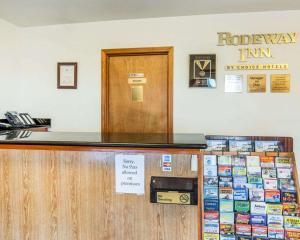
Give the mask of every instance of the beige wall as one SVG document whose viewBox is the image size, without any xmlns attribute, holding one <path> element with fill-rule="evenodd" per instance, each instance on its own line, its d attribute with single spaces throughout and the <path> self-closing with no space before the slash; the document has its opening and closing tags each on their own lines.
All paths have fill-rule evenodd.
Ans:
<svg viewBox="0 0 300 240">
<path fill-rule="evenodd" d="M 0 66 L 0 115 L 2 115 L 5 111 L 14 109 L 18 107 L 20 102 L 19 81 L 18 75 L 20 71 L 18 47 L 18 29 L 14 26 L 0 19 Z"/>
<path fill-rule="evenodd" d="M 300 38 L 297 44 L 292 45 L 272 46 L 274 60 L 264 60 L 260 62 L 289 63 L 291 78 L 291 92 L 287 94 L 269 94 L 269 79 L 268 83 L 268 94 L 224 94 L 224 65 L 238 62 L 239 55 L 238 47 L 217 47 L 217 32 L 228 31 L 241 34 L 246 33 L 299 32 L 300 11 L 285 11 L 280 12 L 251 13 L 214 15 L 117 21 L 29 28 L 19 29 L 21 42 L 18 56 L 21 62 L 19 81 L 22 81 L 22 104 L 18 105 L 17 109 L 30 112 L 35 116 L 51 117 L 53 121 L 53 130 L 80 131 L 100 131 L 100 51 L 104 48 L 141 47 L 158 46 L 174 46 L 175 50 L 174 61 L 174 132 L 202 132 L 206 134 L 259 135 L 277 135 L 294 137 L 296 142 L 296 153 L 300 153 L 300 86 L 299 82 L 300 74 Z M 217 53 L 217 90 L 188 88 L 189 59 L 188 55 L 198 53 Z M 56 65 L 57 61 L 77 61 L 79 65 L 79 90 L 56 90 Z M 10 77 L 11 69 L 14 69 L 14 64 L 5 68 L 6 75 Z M 253 71 L 253 73 L 265 73 L 269 76 L 272 71 Z M 1 103 L 2 108 L 8 108 L 6 104 Z M 243 72 L 245 77 L 248 72 Z M 279 73 L 283 71 L 273 71 Z"/>
</svg>

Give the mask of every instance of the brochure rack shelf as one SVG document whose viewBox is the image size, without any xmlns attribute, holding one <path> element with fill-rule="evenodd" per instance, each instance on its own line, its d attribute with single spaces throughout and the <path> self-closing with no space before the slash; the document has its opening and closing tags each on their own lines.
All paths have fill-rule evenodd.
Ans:
<svg viewBox="0 0 300 240">
<path fill-rule="evenodd" d="M 198 240 L 215 240 L 213 233 L 211 236 L 206 232 L 211 230 L 213 231 L 219 228 L 218 231 L 219 238 L 216 238 L 216 240 L 231 239 L 235 239 L 232 237 L 237 237 L 236 239 L 258 239 L 280 239 L 280 235 L 281 234 L 286 234 L 286 230 L 291 235 L 295 234 L 300 236 L 300 229 L 291 229 L 287 224 L 289 216 L 283 215 L 287 212 L 283 211 L 282 216 L 274 216 L 266 212 L 261 214 L 265 220 L 265 224 L 263 223 L 256 224 L 254 217 L 260 214 L 255 214 L 255 203 L 257 202 L 250 199 L 250 193 L 253 200 L 253 193 L 257 189 L 249 187 L 250 183 L 248 183 L 249 177 L 253 179 L 255 177 L 248 175 L 251 168 L 247 169 L 247 164 L 251 165 L 255 165 L 255 161 L 250 163 L 245 162 L 245 170 L 241 167 L 237 167 L 240 174 L 245 175 L 246 183 L 246 193 L 243 193 L 244 189 L 235 189 L 234 186 L 227 188 L 229 186 L 222 186 L 223 191 L 220 191 L 219 182 L 221 176 L 219 175 L 224 169 L 224 175 L 228 174 L 228 177 L 234 179 L 233 171 L 234 165 L 222 168 L 218 163 L 218 157 L 222 158 L 228 156 L 233 159 L 236 158 L 247 159 L 251 160 L 259 159 L 259 164 L 261 164 L 260 159 L 274 159 L 274 168 L 259 165 L 258 169 L 263 170 L 267 168 L 268 171 L 263 171 L 262 175 L 256 178 L 263 182 L 258 186 L 263 189 L 257 191 L 258 193 L 261 192 L 263 196 L 258 201 L 258 207 L 263 206 L 270 208 L 269 211 L 272 211 L 271 207 L 279 207 L 290 204 L 287 202 L 283 202 L 282 196 L 286 196 L 285 190 L 282 192 L 283 180 L 276 177 L 287 177 L 289 182 L 288 176 L 283 175 L 287 173 L 281 171 L 281 167 L 275 163 L 281 159 L 290 159 L 291 163 L 291 176 L 290 178 L 294 185 L 295 198 L 294 202 L 300 206 L 299 189 L 299 183 L 296 160 L 293 152 L 293 142 L 292 138 L 286 137 L 237 137 L 223 136 L 218 138 L 214 137 L 213 139 L 225 139 L 237 141 L 244 141 L 248 140 L 253 141 L 278 141 L 280 144 L 280 150 L 275 152 L 261 152 L 217 151 L 205 151 L 200 155 L 198 157 L 198 184 L 199 188 L 198 205 Z M 218 166 L 211 169 L 216 169 L 218 182 L 217 193 L 215 193 L 215 189 L 210 187 L 207 181 L 204 181 L 207 169 L 205 169 L 204 162 L 207 161 L 207 156 L 217 156 L 216 159 Z M 218 201 L 218 208 L 222 207 L 222 197 L 224 197 L 223 190 L 229 189 L 232 188 L 232 193 L 228 194 L 230 200 L 224 200 L 224 204 L 223 208 L 227 209 L 231 207 L 231 198 L 233 207 L 232 213 L 225 214 L 221 213 L 220 209 L 212 212 L 211 216 L 205 203 L 210 203 L 215 204 Z M 234 228 L 233 234 L 220 234 L 222 232 L 231 231 L 230 228 L 226 228 L 226 225 L 221 223 L 220 217 L 226 216 L 226 214 L 234 217 L 233 226 L 227 225 Z M 246 213 L 239 214 L 235 208 L 238 202 L 243 203 L 243 201 L 236 200 L 244 196 L 248 196 L 244 200 L 244 204 L 249 201 L 249 209 Z M 270 186 L 265 186 L 264 184 L 269 184 L 267 179 L 265 180 L 266 174 L 272 174 L 272 171 L 277 174 L 273 180 L 270 176 L 271 181 L 279 183 L 275 190 L 269 190 Z M 275 192 L 280 194 L 280 200 L 273 201 L 269 194 Z M 216 224 L 204 218 L 216 217 L 214 212 L 218 212 L 218 219 Z M 210 202 L 207 199 L 210 192 L 213 196 L 217 194 L 217 199 Z M 300 217 L 298 220 L 298 208 L 294 214 L 290 214 L 300 223 Z M 248 224 L 239 224 L 243 221 L 239 217 L 247 219 L 249 216 L 249 220 Z M 268 221 L 272 221 L 274 220 L 277 225 L 272 225 L 268 226 Z M 294 238 L 283 237 L 282 239 L 292 239 Z M 237 234 L 237 230 L 245 234 Z M 285 167 L 284 171 L 288 171 L 288 167 Z M 243 227 L 247 227 L 244 231 L 243 232 Z M 281 233 L 279 233 L 272 233 L 278 231 Z M 253 219 L 253 223 L 249 221 Z M 225 204 L 230 203 L 229 206 Z M 282 226 L 280 226 L 281 222 L 282 220 Z M 260 231 L 262 235 L 259 236 Z M 246 237 L 244 238 L 237 238 L 239 237 Z M 224 238 L 225 236 L 229 238 Z"/>
</svg>

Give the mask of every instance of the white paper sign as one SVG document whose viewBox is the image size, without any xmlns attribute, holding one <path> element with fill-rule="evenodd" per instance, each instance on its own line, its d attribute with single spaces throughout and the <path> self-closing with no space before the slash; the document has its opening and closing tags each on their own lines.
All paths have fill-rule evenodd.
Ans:
<svg viewBox="0 0 300 240">
<path fill-rule="evenodd" d="M 145 193 L 144 186 L 145 177 L 144 176 L 144 163 L 145 155 L 131 155 L 119 154 L 115 156 L 115 166 L 116 188 L 116 193 L 129 193 L 141 195 Z"/>
<path fill-rule="evenodd" d="M 243 92 L 243 75 L 225 75 L 225 92 L 239 93 Z"/>
</svg>

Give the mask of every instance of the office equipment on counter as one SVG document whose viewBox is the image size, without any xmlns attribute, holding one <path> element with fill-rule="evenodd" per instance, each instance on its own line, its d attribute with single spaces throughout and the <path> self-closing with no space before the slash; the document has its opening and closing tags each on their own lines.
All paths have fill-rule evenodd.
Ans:
<svg viewBox="0 0 300 240">
<path fill-rule="evenodd" d="M 9 111 L 5 113 L 5 116 L 8 122 L 13 126 L 19 127 L 28 126 L 35 126 L 36 124 L 35 122 L 28 113 L 19 113 L 15 111 Z"/>
<path fill-rule="evenodd" d="M 5 115 L 5 119 L 0 119 L 0 131 L 6 130 L 10 130 L 27 129 L 38 131 L 48 131 L 48 130 L 51 126 L 51 119 L 43 118 L 33 118 L 27 113 L 19 113 L 16 111 L 9 111 L 4 114 Z"/>
<path fill-rule="evenodd" d="M 12 127 L 12 125 L 8 123 L 4 123 L 0 122 L 0 129 L 11 129 Z"/>
</svg>

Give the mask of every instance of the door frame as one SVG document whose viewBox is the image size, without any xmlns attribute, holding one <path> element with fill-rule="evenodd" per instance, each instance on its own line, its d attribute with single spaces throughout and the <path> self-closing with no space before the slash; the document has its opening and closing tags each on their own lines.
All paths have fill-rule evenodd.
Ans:
<svg viewBox="0 0 300 240">
<path fill-rule="evenodd" d="M 109 64 L 109 58 L 115 56 L 126 56 L 161 55 L 167 55 L 168 59 L 167 76 L 167 133 L 172 135 L 173 131 L 173 55 L 174 47 L 152 47 L 150 48 L 132 48 L 110 49 L 102 49 L 101 56 L 102 56 L 101 61 L 101 97 L 101 130 L 104 134 L 109 132 L 109 78 Z"/>
</svg>

